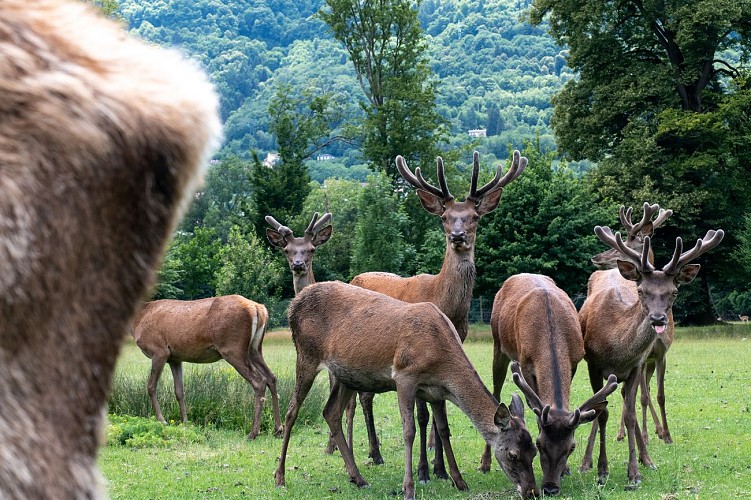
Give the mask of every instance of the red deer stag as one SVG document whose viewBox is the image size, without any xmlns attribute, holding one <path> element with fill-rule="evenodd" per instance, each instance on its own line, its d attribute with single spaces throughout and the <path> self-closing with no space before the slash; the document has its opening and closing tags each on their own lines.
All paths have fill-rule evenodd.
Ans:
<svg viewBox="0 0 751 500">
<path fill-rule="evenodd" d="M 625 260 L 617 260 L 618 270 L 597 271 L 591 275 L 588 285 L 588 296 L 580 311 L 580 318 L 585 344 L 585 358 L 593 391 L 599 391 L 603 378 L 613 373 L 624 383 L 622 390 L 629 451 L 628 472 L 629 488 L 635 488 L 641 480 L 635 452 L 635 443 L 639 448 L 639 461 L 646 466 L 654 467 L 641 434 L 635 413 L 635 397 L 644 362 L 651 351 L 656 339 L 665 334 L 679 286 L 691 282 L 701 267 L 690 262 L 720 243 L 724 235 L 722 230 L 710 230 L 691 250 L 684 252 L 681 238 L 676 238 L 676 246 L 672 259 L 659 271 L 650 263 L 651 243 L 649 236 L 644 238 L 643 249 L 640 253 L 626 246 L 619 233 L 613 234 L 610 228 L 597 226 L 595 232 L 600 240 L 622 253 Z M 598 428 L 600 432 L 600 453 L 598 461 L 598 482 L 604 482 L 608 474 L 605 432 L 609 412 L 604 408 L 593 425 L 580 470 L 585 471 L 592 467 L 592 453 Z M 637 285 L 627 284 L 621 277 Z"/>
<path fill-rule="evenodd" d="M 544 495 L 559 494 L 562 475 L 568 472 L 567 460 L 575 447 L 574 433 L 580 424 L 591 422 L 607 403 L 605 398 L 618 387 L 613 375 L 605 386 L 573 412 L 569 411 L 570 386 L 578 364 L 584 356 L 584 345 L 576 308 L 566 293 L 557 286 L 550 277 L 533 274 L 518 274 L 507 279 L 495 297 L 491 319 L 491 327 L 494 341 L 493 360 L 493 395 L 499 399 L 510 361 L 516 360 L 512 367 L 513 379 L 525 395 L 528 404 L 537 417 L 539 433 L 537 444 L 543 473 L 542 490 Z M 482 458 L 480 470 L 486 473 L 490 468 L 490 449 L 487 445 Z"/>
<path fill-rule="evenodd" d="M 642 417 L 642 434 L 644 441 L 648 443 L 647 418 L 647 409 L 651 413 L 655 426 L 655 433 L 667 444 L 672 443 L 666 416 L 665 401 L 664 379 L 666 368 L 666 354 L 674 339 L 674 324 L 672 314 L 670 314 L 666 331 L 656 339 L 651 352 L 645 361 L 642 374 L 639 383 L 639 390 L 641 395 Z M 645 202 L 643 208 L 643 216 L 641 221 L 635 224 L 631 223 L 632 208 L 621 207 L 619 213 L 620 220 L 628 232 L 625 245 L 639 253 L 643 252 L 644 236 L 652 237 L 654 230 L 659 227 L 673 214 L 672 210 L 661 209 L 657 204 L 651 205 Z M 617 267 L 617 259 L 622 258 L 620 252 L 616 249 L 611 249 L 594 256 L 591 261 L 598 269 L 603 270 L 613 269 Z M 660 410 L 661 418 L 657 414 L 651 399 L 650 382 L 655 370 L 657 374 L 657 399 Z M 617 440 L 623 440 L 625 436 L 625 413 L 623 411 L 620 426 L 617 436 Z M 657 212 L 657 218 L 651 222 L 651 218 Z M 650 262 L 655 262 L 651 253 L 649 257 Z M 634 282 L 629 282 L 629 286 L 635 286 Z"/>
<path fill-rule="evenodd" d="M 188 421 L 184 396 L 182 362 L 212 363 L 224 358 L 253 387 L 255 394 L 254 421 L 248 439 L 254 439 L 259 433 L 263 406 L 267 386 L 271 394 L 276 436 L 280 436 L 282 431 L 276 383 L 276 378 L 264 360 L 261 347 L 268 318 L 266 307 L 238 295 L 230 295 L 189 301 L 171 300 L 159 300 L 147 303 L 135 317 L 132 333 L 137 345 L 152 362 L 147 388 L 157 420 L 165 422 L 157 400 L 157 385 L 165 364 L 169 363 L 173 376 L 175 394 L 179 405 L 182 423 Z"/>
<path fill-rule="evenodd" d="M 324 416 L 338 445 L 351 481 L 359 487 L 367 486 L 356 465 L 351 449 L 346 445 L 341 420 L 345 406 L 357 391 L 375 392 L 396 391 L 403 428 L 405 447 L 405 471 L 402 488 L 406 499 L 416 498 L 412 470 L 412 452 L 415 435 L 414 408 L 417 397 L 431 403 L 438 433 L 443 441 L 455 486 L 462 491 L 468 489 L 455 462 L 450 441 L 446 413 L 446 400 L 453 402 L 468 416 L 486 441 L 494 448 L 496 458 L 521 495 L 526 497 L 538 494 L 532 466 L 535 450 L 523 419 L 523 405 L 517 395 L 510 410 L 493 397 L 483 384 L 463 350 L 457 332 L 449 320 L 433 303 L 408 304 L 382 294 L 339 282 L 323 282 L 306 287 L 289 305 L 289 322 L 297 354 L 295 386 L 286 416 L 284 436 L 279 463 L 275 474 L 276 486 L 285 486 L 285 462 L 291 431 L 299 411 L 319 371 L 325 367 L 335 375 L 335 383 L 324 409 Z"/>
<path fill-rule="evenodd" d="M 202 175 L 221 133 L 217 96 L 203 72 L 180 55 L 136 40 L 83 2 L 55 0 L 5 0 L 0 3 L 0 149 L 0 445 L 0 498 L 98 498 L 106 495 L 96 463 L 107 397 L 122 341 L 138 305 L 150 289 L 167 241 Z"/>
<path fill-rule="evenodd" d="M 293 285 L 295 294 L 299 293 L 303 288 L 316 282 L 313 272 L 312 261 L 317 247 L 327 242 L 332 234 L 333 226 L 327 225 L 332 217 L 331 213 L 326 213 L 319 218 L 319 213 L 315 212 L 302 237 L 295 237 L 292 230 L 288 227 L 283 225 L 270 215 L 265 216 L 265 220 L 272 228 L 266 228 L 267 239 L 274 247 L 278 248 L 284 253 L 293 276 Z M 355 408 L 355 400 L 353 399 L 347 408 L 348 442 L 351 446 L 353 438 L 353 424 Z M 336 444 L 331 436 L 325 452 L 330 455 L 336 448 Z M 333 386 L 333 376 L 329 373 L 330 386 Z"/>
<path fill-rule="evenodd" d="M 442 158 L 437 157 L 437 176 L 440 188 L 432 185 L 423 178 L 419 167 L 412 173 L 401 155 L 396 157 L 396 165 L 401 175 L 410 185 L 414 186 L 424 208 L 429 212 L 441 218 L 446 240 L 445 258 L 441 269 L 437 275 L 421 274 L 413 277 L 403 278 L 391 273 L 371 272 L 361 274 L 352 279 L 351 284 L 377 291 L 406 302 L 432 302 L 452 321 L 462 341 L 466 338 L 468 330 L 468 317 L 476 273 L 474 255 L 477 226 L 481 217 L 498 207 L 504 187 L 522 174 L 527 164 L 527 159 L 514 150 L 512 165 L 504 176 L 502 166 L 498 164 L 495 176 L 491 181 L 478 189 L 479 163 L 479 153 L 473 153 L 473 168 L 469 193 L 465 201 L 457 202 L 448 190 Z M 418 420 L 420 424 L 420 464 L 417 471 L 420 481 L 428 481 L 428 466 L 425 435 L 429 417 L 425 403 L 418 400 Z M 436 439 L 436 459 L 434 465 L 434 474 L 438 477 L 447 478 L 441 450 L 440 442 Z M 372 395 L 361 398 L 367 426 L 373 427 L 372 400 Z M 380 457 L 376 438 L 370 442 L 371 457 Z"/>
</svg>

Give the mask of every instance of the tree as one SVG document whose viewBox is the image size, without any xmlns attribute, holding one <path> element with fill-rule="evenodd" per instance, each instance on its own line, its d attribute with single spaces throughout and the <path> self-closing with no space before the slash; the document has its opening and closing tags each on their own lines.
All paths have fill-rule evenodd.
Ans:
<svg viewBox="0 0 751 500">
<path fill-rule="evenodd" d="M 361 192 L 357 205 L 358 218 L 355 227 L 355 238 L 353 244 L 351 262 L 351 276 L 369 271 L 381 271 L 399 273 L 403 271 L 402 266 L 409 256 L 414 254 L 414 248 L 406 243 L 404 233 L 409 220 L 394 190 L 389 177 L 385 173 L 381 172 L 370 176 L 366 187 Z"/>
<path fill-rule="evenodd" d="M 181 279 L 172 285 L 183 291 L 183 298 L 190 300 L 215 296 L 215 277 L 220 265 L 220 253 L 222 245 L 216 234 L 215 230 L 211 228 L 196 227 L 192 233 L 177 233 L 175 240 L 174 258 L 182 264 Z"/>
<path fill-rule="evenodd" d="M 655 243 L 668 253 L 679 235 L 686 239 L 701 237 L 709 229 L 725 228 L 728 236 L 722 246 L 733 244 L 744 214 L 751 208 L 751 195 L 742 188 L 749 173 L 749 124 L 745 117 L 751 109 L 746 76 L 740 68 L 751 50 L 751 3 L 731 0 L 644 2 L 629 0 L 622 2 L 535 0 L 530 18 L 537 25 L 547 16 L 551 33 L 560 44 L 569 46 L 568 63 L 581 77 L 570 81 L 553 100 L 555 108 L 551 122 L 561 150 L 571 157 L 599 162 L 591 177 L 598 198 L 628 205 L 641 205 L 645 200 L 675 210 L 675 215 Z M 674 309 L 684 323 L 704 324 L 715 320 L 710 285 L 734 278 L 731 252 L 716 252 L 702 257 L 703 270 L 695 284 L 682 293 Z"/>
<path fill-rule="evenodd" d="M 366 115 L 361 127 L 364 155 L 376 169 L 384 171 L 394 180 L 398 175 L 395 165 L 395 157 L 400 154 L 413 163 L 428 164 L 437 156 L 437 144 L 443 140 L 445 133 L 443 120 L 435 110 L 435 83 L 432 79 L 426 53 L 427 47 L 413 3 L 406 0 L 326 0 L 327 9 L 320 10 L 319 15 L 330 28 L 335 38 L 346 46 L 366 101 L 360 103 Z"/>
</svg>

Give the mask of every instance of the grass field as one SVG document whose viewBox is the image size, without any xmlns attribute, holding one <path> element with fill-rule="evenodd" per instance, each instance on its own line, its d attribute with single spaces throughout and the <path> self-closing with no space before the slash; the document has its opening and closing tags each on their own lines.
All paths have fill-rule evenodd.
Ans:
<svg viewBox="0 0 751 500">
<path fill-rule="evenodd" d="M 287 488 L 275 488 L 273 476 L 282 441 L 269 435 L 270 412 L 265 409 L 264 432 L 253 442 L 245 440 L 248 429 L 224 430 L 209 426 L 190 426 L 200 438 L 159 446 L 139 446 L 107 445 L 100 451 L 99 462 L 111 499 L 192 498 L 392 498 L 400 495 L 404 456 L 400 420 L 394 392 L 377 396 L 374 410 L 385 464 L 378 467 L 367 462 L 367 440 L 359 408 L 355 423 L 355 458 L 370 488 L 358 489 L 349 482 L 340 456 L 323 454 L 329 429 L 319 414 L 328 385 L 324 374 L 320 375 L 315 397 L 306 402 L 309 417 L 303 418 L 294 426 L 287 462 Z M 591 426 L 585 425 L 576 432 L 577 446 L 569 462 L 574 473 L 563 480 L 561 498 L 643 498 L 662 499 L 699 498 L 703 499 L 751 497 L 751 340 L 751 326 L 738 324 L 700 329 L 678 329 L 676 340 L 668 354 L 666 382 L 667 409 L 674 445 L 665 445 L 655 437 L 651 422 L 649 451 L 658 469 L 642 469 L 643 481 L 638 491 L 625 491 L 627 444 L 615 441 L 616 426 L 620 418 L 620 395 L 611 396 L 608 431 L 609 481 L 603 486 L 596 486 L 596 469 L 580 475 L 577 471 Z M 437 480 L 415 486 L 418 498 L 512 498 L 515 489 L 496 464 L 486 476 L 476 470 L 484 443 L 465 415 L 449 403 L 449 417 L 456 456 L 470 492 L 457 492 L 448 481 Z M 295 351 L 286 331 L 272 332 L 264 343 L 264 356 L 279 379 L 283 417 L 294 380 Z M 489 387 L 492 344 L 487 327 L 474 327 L 464 349 Z M 144 394 L 150 363 L 130 341 L 119 360 L 116 376 L 136 379 Z M 573 382 L 571 406 L 579 405 L 590 393 L 585 363 L 581 364 Z M 213 365 L 185 365 L 186 392 L 190 391 L 189 380 L 208 370 L 233 371 L 221 362 Z M 167 369 L 162 378 L 165 396 L 160 398 L 166 416 L 170 395 L 171 376 Z M 508 378 L 501 398 L 508 403 L 512 392 L 520 392 Z M 533 437 L 538 433 L 532 412 L 527 408 L 527 422 Z M 538 485 L 542 475 L 536 458 L 535 469 Z M 252 401 L 252 390 L 247 386 L 247 395 Z"/>
</svg>

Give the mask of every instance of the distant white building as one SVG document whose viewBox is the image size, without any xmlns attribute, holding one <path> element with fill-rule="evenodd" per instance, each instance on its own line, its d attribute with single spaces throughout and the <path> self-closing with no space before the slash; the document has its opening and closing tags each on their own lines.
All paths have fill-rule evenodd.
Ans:
<svg viewBox="0 0 751 500">
<path fill-rule="evenodd" d="M 484 127 L 483 129 L 470 129 L 468 132 L 469 136 L 472 137 L 478 138 L 479 137 L 487 137 L 487 131 Z"/>
<path fill-rule="evenodd" d="M 275 153 L 269 152 L 266 157 L 263 161 L 262 164 L 268 168 L 273 168 L 276 163 L 280 160 L 280 158 L 279 154 Z"/>
<path fill-rule="evenodd" d="M 333 160 L 334 158 L 334 156 L 330 154 L 320 154 L 316 156 L 316 160 L 319 161 L 326 161 Z"/>
</svg>

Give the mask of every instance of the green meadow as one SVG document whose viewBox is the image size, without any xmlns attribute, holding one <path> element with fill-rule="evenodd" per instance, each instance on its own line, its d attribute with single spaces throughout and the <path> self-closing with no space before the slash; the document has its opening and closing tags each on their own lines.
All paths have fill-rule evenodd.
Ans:
<svg viewBox="0 0 751 500">
<path fill-rule="evenodd" d="M 294 426 L 287 462 L 286 488 L 275 488 L 273 476 L 282 442 L 271 435 L 272 423 L 270 397 L 265 405 L 261 435 L 254 442 L 246 439 L 252 419 L 253 393 L 248 384 L 224 361 L 208 365 L 185 364 L 185 388 L 190 422 L 186 427 L 174 422 L 164 426 L 154 421 L 145 386 L 151 363 L 129 339 L 119 359 L 109 404 L 110 416 L 106 445 L 101 449 L 98 461 L 111 499 L 239 498 L 394 498 L 400 495 L 404 463 L 402 433 L 395 392 L 376 396 L 374 409 L 385 465 L 375 466 L 367 460 L 367 439 L 359 406 L 355 422 L 355 457 L 369 487 L 361 490 L 349 483 L 340 455 L 323 454 L 329 430 L 320 413 L 327 397 L 328 379 L 322 371 Z M 668 418 L 674 443 L 668 446 L 657 439 L 651 420 L 649 450 L 657 470 L 642 468 L 643 481 L 638 491 L 626 491 L 627 443 L 614 440 L 622 408 L 619 391 L 610 397 L 608 431 L 609 482 L 599 487 L 596 483 L 596 470 L 577 472 L 591 426 L 584 425 L 576 432 L 577 447 L 569 461 L 573 474 L 563 480 L 561 498 L 650 498 L 655 499 L 751 497 L 751 340 L 751 327 L 746 323 L 703 328 L 679 328 L 668 356 L 666 391 Z M 488 475 L 477 471 L 484 441 L 468 420 L 455 406 L 449 404 L 449 416 L 457 461 L 470 490 L 466 493 L 455 490 L 449 481 L 435 480 L 415 486 L 418 498 L 507 498 L 515 496 L 515 489 L 496 463 Z M 277 377 L 283 419 L 294 383 L 295 349 L 286 330 L 277 330 L 269 333 L 264 343 L 264 356 Z M 488 326 L 475 326 L 465 344 L 466 353 L 489 388 L 491 381 L 492 341 Z M 164 370 L 158 394 L 166 419 L 179 419 L 169 370 Z M 581 363 L 573 381 L 571 407 L 577 406 L 590 395 L 585 362 Z M 508 376 L 501 398 L 508 403 L 513 392 L 519 392 Z M 534 438 L 538 432 L 532 412 L 527 408 L 527 423 Z M 542 474 L 536 458 L 535 469 L 538 485 Z"/>
</svg>

